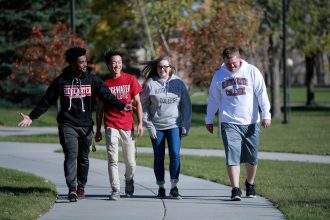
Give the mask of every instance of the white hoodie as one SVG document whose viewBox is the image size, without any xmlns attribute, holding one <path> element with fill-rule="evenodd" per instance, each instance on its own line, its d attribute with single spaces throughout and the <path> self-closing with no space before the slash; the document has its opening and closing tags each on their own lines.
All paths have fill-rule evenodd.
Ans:
<svg viewBox="0 0 330 220">
<path fill-rule="evenodd" d="M 213 121 L 215 114 L 218 110 L 220 121 L 224 123 L 230 123 L 240 125 L 247 125 L 260 122 L 259 111 L 259 105 L 262 112 L 262 119 L 271 119 L 270 109 L 270 105 L 264 80 L 259 70 L 254 66 L 241 59 L 241 67 L 234 73 L 230 73 L 224 65 L 221 66 L 219 70 L 216 71 L 212 79 L 209 91 L 209 95 L 207 109 L 207 114 L 205 118 L 205 124 L 213 124 Z"/>
</svg>

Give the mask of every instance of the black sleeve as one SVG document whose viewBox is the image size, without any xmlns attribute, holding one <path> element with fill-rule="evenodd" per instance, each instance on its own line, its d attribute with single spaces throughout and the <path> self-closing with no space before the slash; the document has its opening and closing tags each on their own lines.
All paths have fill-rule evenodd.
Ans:
<svg viewBox="0 0 330 220">
<path fill-rule="evenodd" d="M 57 79 L 55 79 L 48 88 L 44 96 L 43 97 L 29 115 L 29 117 L 33 120 L 38 118 L 50 108 L 57 100 L 59 96 L 59 84 Z"/>
<path fill-rule="evenodd" d="M 113 106 L 119 110 L 123 110 L 125 106 L 125 104 L 119 100 L 118 100 L 116 96 L 112 94 L 110 90 L 105 84 L 98 76 L 94 76 L 94 80 L 95 90 L 97 96 L 102 102 L 107 103 Z"/>
</svg>

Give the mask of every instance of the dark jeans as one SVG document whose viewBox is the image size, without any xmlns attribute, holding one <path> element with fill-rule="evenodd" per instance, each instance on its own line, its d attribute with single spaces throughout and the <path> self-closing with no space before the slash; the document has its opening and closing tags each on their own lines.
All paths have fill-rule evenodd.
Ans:
<svg viewBox="0 0 330 220">
<path fill-rule="evenodd" d="M 66 180 L 66 183 L 70 191 L 79 188 L 85 189 L 84 188 L 87 182 L 87 179 L 89 167 L 89 159 L 88 157 L 93 136 L 93 127 L 77 127 L 65 125 L 59 125 L 59 136 L 62 147 L 64 154 L 64 172 Z"/>
</svg>

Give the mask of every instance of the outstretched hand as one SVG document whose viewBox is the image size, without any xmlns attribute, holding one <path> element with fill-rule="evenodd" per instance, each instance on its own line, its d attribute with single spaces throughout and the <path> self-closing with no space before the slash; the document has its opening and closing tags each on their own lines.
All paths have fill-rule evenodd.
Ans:
<svg viewBox="0 0 330 220">
<path fill-rule="evenodd" d="M 20 116 L 24 119 L 17 125 L 20 127 L 27 127 L 31 125 L 32 121 L 32 120 L 29 116 L 22 113 L 20 113 Z"/>
</svg>

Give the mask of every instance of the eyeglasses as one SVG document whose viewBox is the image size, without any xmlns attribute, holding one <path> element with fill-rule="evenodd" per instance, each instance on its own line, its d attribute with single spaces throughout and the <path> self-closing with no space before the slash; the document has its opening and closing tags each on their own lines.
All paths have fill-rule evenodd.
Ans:
<svg viewBox="0 0 330 220">
<path fill-rule="evenodd" d="M 157 68 L 166 70 L 167 69 L 171 67 L 169 66 L 157 66 Z"/>
</svg>

